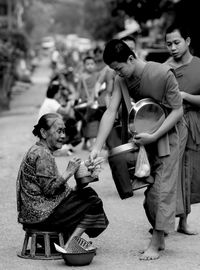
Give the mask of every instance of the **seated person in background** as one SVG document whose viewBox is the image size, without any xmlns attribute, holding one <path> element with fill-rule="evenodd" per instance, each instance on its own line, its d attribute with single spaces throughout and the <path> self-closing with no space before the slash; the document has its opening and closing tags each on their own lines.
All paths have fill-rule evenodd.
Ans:
<svg viewBox="0 0 200 270">
<path fill-rule="evenodd" d="M 32 133 L 40 139 L 28 150 L 23 159 L 20 166 L 17 179 L 17 200 L 18 222 L 25 226 L 30 226 L 36 229 L 47 230 L 55 230 L 62 231 L 66 235 L 70 232 L 71 235 L 65 244 L 66 249 L 73 236 L 81 236 L 84 232 L 90 237 L 96 237 L 105 230 L 108 225 L 108 220 L 103 209 L 103 204 L 101 200 L 93 189 L 89 187 L 73 190 L 69 186 L 67 182 L 72 177 L 79 167 L 81 162 L 80 158 L 75 157 L 69 161 L 65 171 L 62 176 L 60 175 L 54 158 L 52 154 L 54 150 L 61 148 L 65 137 L 65 126 L 61 116 L 58 114 L 49 113 L 42 116 L 34 127 Z"/>
<path fill-rule="evenodd" d="M 65 117 L 68 117 L 73 116 L 73 111 L 72 104 L 69 102 L 67 103 L 65 107 L 61 105 L 60 100 L 61 102 L 61 95 L 60 86 L 58 81 L 53 81 L 53 82 L 49 84 L 46 94 L 46 97 L 41 106 L 39 110 L 38 117 L 38 119 L 43 115 L 47 113 L 58 113 Z"/>
<path fill-rule="evenodd" d="M 46 94 L 46 97 L 41 106 L 39 110 L 38 117 L 38 119 L 43 115 L 47 113 L 59 113 L 63 118 L 65 123 L 66 129 L 66 144 L 70 144 L 73 146 L 75 146 L 81 142 L 81 137 L 77 129 L 77 125 L 76 120 L 74 115 L 73 102 L 74 101 L 68 101 L 64 107 L 61 103 L 62 95 L 59 82 L 57 81 L 53 81 L 53 82 L 49 84 Z M 61 149 L 71 149 L 65 145 L 65 146 Z M 70 154 L 70 151 L 67 152 Z"/>
<path fill-rule="evenodd" d="M 78 95 L 76 91 L 76 85 L 73 72 L 74 71 L 69 68 L 68 69 L 64 69 L 63 71 L 59 73 L 59 76 L 58 80 L 62 89 L 62 91 L 65 102 L 72 101 L 75 103 L 78 97 Z M 65 88 L 67 91 L 66 96 L 65 94 Z"/>
</svg>

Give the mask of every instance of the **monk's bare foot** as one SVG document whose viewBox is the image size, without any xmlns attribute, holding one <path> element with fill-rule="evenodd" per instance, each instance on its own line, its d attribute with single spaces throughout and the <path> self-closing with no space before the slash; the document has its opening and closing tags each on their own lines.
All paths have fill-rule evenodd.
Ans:
<svg viewBox="0 0 200 270">
<path fill-rule="evenodd" d="M 143 249 L 139 250 L 139 253 L 142 254 L 143 254 L 148 250 L 149 246 L 148 246 Z"/>
<path fill-rule="evenodd" d="M 157 249 L 150 247 L 140 256 L 140 258 L 138 259 L 143 260 L 155 260 L 159 258 L 159 251 Z"/>
<path fill-rule="evenodd" d="M 161 242 L 160 245 L 158 247 L 158 251 L 162 251 L 165 250 L 165 243 L 164 240 L 162 244 Z M 141 250 L 139 250 L 140 255 L 141 254 L 144 254 L 148 249 L 148 247 L 145 248 Z"/>
<path fill-rule="evenodd" d="M 159 251 L 165 249 L 165 242 L 164 235 L 164 231 L 156 230 L 154 228 L 153 233 L 150 243 L 148 247 L 143 253 L 140 257 L 140 260 L 155 260 L 159 258 Z"/>
<path fill-rule="evenodd" d="M 188 227 L 188 226 L 183 227 L 182 225 L 182 227 L 178 226 L 177 231 L 177 232 L 182 233 L 188 235 L 197 235 L 198 233 L 198 232 L 190 230 Z"/>
<path fill-rule="evenodd" d="M 161 251 L 165 249 L 165 242 L 164 231 L 159 231 L 153 230 L 153 232 L 151 240 L 148 246 L 144 249 L 139 251 L 140 254 L 145 254 L 148 250 L 152 250 Z"/>
<path fill-rule="evenodd" d="M 152 235 L 153 233 L 153 228 L 150 228 L 148 232 Z M 168 233 L 166 232 L 164 232 L 164 236 L 167 237 L 168 235 Z"/>
</svg>

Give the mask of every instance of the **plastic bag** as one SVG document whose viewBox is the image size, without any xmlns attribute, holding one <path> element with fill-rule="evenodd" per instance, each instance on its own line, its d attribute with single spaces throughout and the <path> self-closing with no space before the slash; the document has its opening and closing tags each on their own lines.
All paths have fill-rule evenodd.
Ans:
<svg viewBox="0 0 200 270">
<path fill-rule="evenodd" d="M 135 169 L 135 173 L 134 175 L 139 178 L 148 177 L 150 174 L 150 165 L 145 148 L 143 147 L 145 146 L 140 146 L 139 152 L 137 158 Z"/>
</svg>

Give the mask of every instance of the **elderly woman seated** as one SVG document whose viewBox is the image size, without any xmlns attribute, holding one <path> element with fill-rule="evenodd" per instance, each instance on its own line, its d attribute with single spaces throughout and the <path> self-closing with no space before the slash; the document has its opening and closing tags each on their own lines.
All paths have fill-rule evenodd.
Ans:
<svg viewBox="0 0 200 270">
<path fill-rule="evenodd" d="M 70 188 L 67 182 L 79 168 L 81 162 L 80 158 L 74 158 L 70 160 L 63 175 L 60 175 L 52 153 L 56 150 L 61 148 L 65 137 L 65 125 L 60 115 L 50 113 L 42 116 L 34 127 L 33 134 L 40 139 L 28 150 L 23 159 L 18 173 L 17 184 L 17 190 L 18 222 L 26 226 L 31 226 L 36 229 L 47 230 L 58 230 L 71 235 L 68 240 L 66 237 L 65 249 L 74 236 L 81 236 L 84 232 L 91 238 L 96 237 L 104 231 L 108 225 L 108 220 L 104 211 L 102 202 L 95 191 L 90 187 L 86 187 L 74 190 Z"/>
</svg>

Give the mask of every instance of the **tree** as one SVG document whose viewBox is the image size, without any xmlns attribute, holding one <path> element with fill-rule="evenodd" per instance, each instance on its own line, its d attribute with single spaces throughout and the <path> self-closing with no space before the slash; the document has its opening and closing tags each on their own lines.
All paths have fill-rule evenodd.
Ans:
<svg viewBox="0 0 200 270">
<path fill-rule="evenodd" d="M 148 20 L 152 20 L 161 18 L 165 13 L 166 19 L 170 18 L 174 16 L 173 7 L 174 9 L 174 0 L 101 0 L 103 1 L 95 0 L 85 0 L 85 26 L 94 38 L 102 38 L 103 40 L 107 40 L 111 38 L 118 32 L 124 30 L 124 23 L 125 19 L 129 17 L 134 19 L 143 27 Z"/>
<path fill-rule="evenodd" d="M 51 19 L 53 15 L 53 10 L 51 5 L 42 3 L 42 1 L 31 1 L 29 0 L 29 5 L 26 6 L 23 14 L 24 26 L 25 32 L 29 34 L 28 35 L 30 40 L 33 44 L 38 42 L 45 36 L 49 35 L 49 34 L 51 30 Z"/>
<path fill-rule="evenodd" d="M 71 33 L 75 33 L 85 35 L 87 35 L 83 28 L 83 6 L 84 0 L 27 0 L 28 4 L 26 5 L 24 15 L 23 17 L 25 25 L 25 30 L 29 35 L 33 43 L 39 42 L 45 36 L 61 34 L 66 35 Z"/>
<path fill-rule="evenodd" d="M 124 15 L 125 15 L 124 11 L 120 10 L 119 10 L 113 14 L 112 13 L 112 8 L 111 1 L 109 0 L 85 0 L 84 11 L 85 16 L 84 21 L 84 25 L 94 39 L 99 40 L 107 40 L 111 39 L 113 35 L 120 31 L 124 30 Z"/>
<path fill-rule="evenodd" d="M 53 17 L 54 23 L 51 30 L 55 33 L 59 34 L 63 34 L 65 35 L 73 33 L 82 34 L 84 33 L 83 24 L 83 15 L 81 6 L 76 4 L 76 3 L 61 4 L 57 3 L 59 4 L 54 4 L 54 13 Z"/>
</svg>

